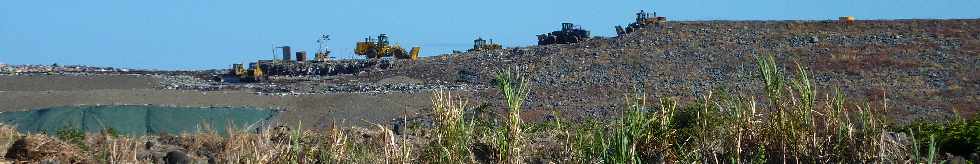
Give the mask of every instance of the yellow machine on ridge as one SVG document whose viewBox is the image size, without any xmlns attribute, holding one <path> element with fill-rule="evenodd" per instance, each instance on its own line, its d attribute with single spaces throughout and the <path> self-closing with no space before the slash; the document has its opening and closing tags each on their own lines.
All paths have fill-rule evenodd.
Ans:
<svg viewBox="0 0 980 164">
<path fill-rule="evenodd" d="M 245 69 L 243 65 L 244 64 L 233 64 L 233 66 L 231 74 L 237 77 L 242 77 L 246 76 L 247 71 Z"/>
<path fill-rule="evenodd" d="M 265 74 L 259 63 L 263 63 L 261 61 L 254 63 L 250 63 L 248 70 L 244 66 L 244 64 L 233 64 L 231 71 L 230 69 L 230 74 L 244 81 L 251 82 L 261 81 L 264 78 Z"/>
<path fill-rule="evenodd" d="M 631 23 L 625 29 L 621 26 L 616 26 L 615 28 L 618 35 L 623 35 L 635 31 L 639 29 L 646 28 L 652 26 L 664 26 L 667 22 L 667 18 L 662 16 L 657 16 L 656 12 L 653 12 L 652 18 L 649 12 L 648 13 L 643 10 L 639 11 L 641 12 L 636 13 L 636 17 L 635 22 Z"/>
<path fill-rule="evenodd" d="M 488 51 L 493 50 L 502 49 L 502 46 L 499 44 L 493 43 L 493 41 L 491 38 L 488 43 L 488 41 L 482 38 L 476 38 L 478 39 L 474 40 L 474 45 L 472 49 L 467 50 L 468 52 L 481 51 Z"/>
<path fill-rule="evenodd" d="M 418 59 L 418 55 L 421 51 L 420 47 L 414 47 L 409 51 L 407 51 L 403 48 L 397 45 L 390 45 L 386 34 L 381 34 L 375 39 L 368 37 L 363 41 L 356 44 L 355 54 L 367 57 L 367 58 L 378 59 L 385 57 L 393 57 L 399 59 L 407 59 L 416 60 Z"/>
</svg>

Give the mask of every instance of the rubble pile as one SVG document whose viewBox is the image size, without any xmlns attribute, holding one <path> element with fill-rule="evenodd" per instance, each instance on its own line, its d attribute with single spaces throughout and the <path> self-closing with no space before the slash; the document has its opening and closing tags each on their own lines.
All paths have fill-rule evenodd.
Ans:
<svg viewBox="0 0 980 164">
<path fill-rule="evenodd" d="M 354 74 L 375 69 L 386 69 L 391 68 L 394 62 L 391 60 L 335 60 L 337 61 L 308 63 L 266 63 L 260 64 L 267 75 L 278 76 L 308 76 L 313 75 L 328 76 L 348 74 Z"/>
<path fill-rule="evenodd" d="M 849 96 L 879 99 L 881 90 L 888 94 L 890 108 L 903 112 L 908 112 L 950 108 L 946 100 L 978 106 L 978 101 L 949 96 L 933 99 L 922 99 L 929 96 L 916 95 L 907 91 L 913 90 L 936 94 L 953 89 L 957 91 L 953 95 L 969 96 L 977 90 L 975 69 L 980 59 L 975 55 L 980 49 L 980 20 L 898 20 L 894 21 L 864 21 L 849 25 L 844 25 L 831 21 L 713 21 L 673 22 L 661 28 L 649 28 L 613 38 L 598 38 L 579 43 L 525 47 L 433 57 L 422 59 L 419 64 L 394 68 L 375 74 L 389 76 L 405 76 L 426 81 L 446 81 L 471 84 L 492 85 L 493 75 L 498 71 L 520 67 L 528 73 L 536 91 L 532 94 L 532 108 L 556 108 L 580 111 L 616 109 L 622 95 L 640 87 L 650 95 L 665 96 L 699 97 L 712 90 L 725 89 L 743 93 L 759 92 L 761 86 L 754 62 L 757 55 L 772 54 L 783 64 L 787 76 L 795 75 L 796 63 L 808 67 L 818 88 L 841 87 Z"/>
<path fill-rule="evenodd" d="M 223 90 L 226 86 L 218 82 L 204 80 L 196 77 L 185 75 L 154 75 L 159 81 L 159 85 L 161 89 L 180 90 L 190 90 L 209 91 Z"/>
<path fill-rule="evenodd" d="M 323 76 L 293 77 L 277 77 L 281 83 L 224 83 L 215 81 L 211 81 L 191 76 L 181 75 L 171 76 L 157 75 L 156 78 L 160 79 L 159 85 L 161 89 L 178 90 L 210 91 L 231 90 L 246 90 L 268 95 L 288 95 L 311 94 L 336 93 L 383 93 L 398 92 L 411 93 L 426 92 L 438 90 L 471 91 L 486 87 L 479 85 L 447 83 L 366 83 L 361 82 L 337 83 L 325 83 L 319 81 L 325 77 Z"/>
<path fill-rule="evenodd" d="M 440 90 L 467 91 L 472 91 L 481 87 L 464 84 L 338 84 L 336 85 L 325 85 L 320 92 L 325 93 L 333 93 L 337 92 L 346 93 L 376 93 L 399 92 L 413 93 L 422 92 L 426 92 Z"/>
<path fill-rule="evenodd" d="M 896 20 L 892 21 L 861 21 L 846 25 L 831 21 L 687 21 L 673 22 L 653 28 L 645 28 L 610 38 L 596 37 L 576 43 L 521 47 L 451 54 L 422 58 L 417 61 L 395 60 L 345 60 L 323 65 L 309 64 L 282 65 L 268 68 L 270 76 L 287 75 L 291 77 L 253 84 L 227 83 L 223 84 L 184 78 L 175 78 L 161 83 L 168 89 L 212 90 L 239 87 L 266 93 L 310 94 L 342 92 L 364 93 L 417 92 L 442 89 L 474 91 L 480 98 L 495 99 L 501 96 L 487 86 L 493 86 L 494 75 L 500 71 L 513 70 L 527 74 L 533 87 L 529 107 L 533 109 L 560 109 L 593 116 L 605 116 L 620 108 L 622 95 L 638 89 L 656 97 L 679 97 L 689 99 L 705 96 L 710 92 L 752 93 L 762 91 L 754 59 L 760 55 L 774 55 L 788 76 L 795 74 L 796 64 L 807 67 L 817 88 L 824 91 L 838 86 L 849 96 L 875 101 L 889 98 L 889 107 L 901 115 L 914 115 L 916 111 L 923 111 L 980 106 L 975 94 L 978 88 L 976 66 L 980 64 L 977 54 L 980 49 L 980 20 Z M 378 83 L 379 79 L 405 77 L 419 83 Z"/>
</svg>

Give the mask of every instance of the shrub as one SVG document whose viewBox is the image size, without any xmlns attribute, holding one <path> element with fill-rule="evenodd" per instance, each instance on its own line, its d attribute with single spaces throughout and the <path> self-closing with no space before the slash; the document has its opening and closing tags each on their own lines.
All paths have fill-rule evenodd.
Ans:
<svg viewBox="0 0 980 164">
<path fill-rule="evenodd" d="M 55 134 L 57 138 L 63 141 L 65 141 L 69 143 L 77 145 L 85 149 L 85 137 L 86 135 L 84 131 L 83 131 L 79 128 L 71 126 L 65 126 L 55 131 Z"/>
<path fill-rule="evenodd" d="M 938 149 L 942 151 L 938 153 L 943 154 L 947 153 L 966 157 L 973 153 L 980 153 L 980 117 L 975 116 L 969 119 L 957 118 L 947 122 L 922 121 L 918 121 L 897 129 L 914 135 L 912 136 L 918 138 L 929 136 L 930 138 L 934 137 Z M 917 150 L 924 150 L 925 143 L 916 143 L 924 147 L 916 147 Z"/>
</svg>

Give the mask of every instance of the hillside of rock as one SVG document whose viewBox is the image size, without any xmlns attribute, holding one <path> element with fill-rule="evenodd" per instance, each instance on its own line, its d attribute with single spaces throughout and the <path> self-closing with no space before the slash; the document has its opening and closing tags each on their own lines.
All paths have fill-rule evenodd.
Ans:
<svg viewBox="0 0 980 164">
<path fill-rule="evenodd" d="M 887 105 L 891 115 L 909 119 L 947 117 L 954 111 L 969 114 L 977 112 L 980 80 L 978 53 L 980 49 L 980 19 L 964 20 L 896 20 L 862 21 L 848 25 L 832 21 L 712 21 L 672 22 L 661 28 L 649 28 L 621 36 L 608 38 L 598 37 L 582 43 L 509 48 L 495 51 L 445 55 L 427 58 L 411 63 L 400 63 L 392 69 L 357 75 L 359 79 L 380 79 L 397 76 L 418 79 L 426 83 L 469 83 L 490 86 L 495 72 L 507 69 L 520 68 L 527 73 L 534 88 L 530 111 L 555 109 L 579 116 L 604 116 L 620 108 L 622 96 L 635 88 L 642 88 L 651 98 L 670 97 L 690 100 L 723 90 L 745 95 L 758 95 L 762 88 L 755 63 L 755 56 L 771 54 L 783 65 L 787 76 L 794 76 L 797 63 L 809 69 L 820 95 L 830 94 L 834 88 L 841 88 L 850 97 L 866 101 L 850 102 L 853 106 L 869 103 L 873 106 Z M 500 96 L 491 86 L 475 96 L 483 102 L 494 102 Z"/>
</svg>

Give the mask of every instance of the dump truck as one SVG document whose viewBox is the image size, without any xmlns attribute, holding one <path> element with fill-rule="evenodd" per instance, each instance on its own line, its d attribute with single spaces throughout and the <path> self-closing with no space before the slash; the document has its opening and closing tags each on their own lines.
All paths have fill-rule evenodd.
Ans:
<svg viewBox="0 0 980 164">
<path fill-rule="evenodd" d="M 499 44 L 493 43 L 492 39 L 488 40 L 490 41 L 480 38 L 476 38 L 478 39 L 474 40 L 474 45 L 472 49 L 467 50 L 468 52 L 481 51 L 487 51 L 491 50 L 502 49 L 502 46 Z"/>
<path fill-rule="evenodd" d="M 653 12 L 652 18 L 650 14 L 644 11 L 645 10 L 640 10 L 636 15 L 635 21 L 624 28 L 621 26 L 616 26 L 617 35 L 621 35 L 634 32 L 639 29 L 646 28 L 652 26 L 659 27 L 665 25 L 667 21 L 667 17 L 657 16 L 656 12 Z"/>
<path fill-rule="evenodd" d="M 538 45 L 561 44 L 576 43 L 590 39 L 590 31 L 582 29 L 582 28 L 571 23 L 562 23 L 562 29 L 558 31 L 551 32 L 546 34 L 537 35 L 538 39 Z"/>
<path fill-rule="evenodd" d="M 390 45 L 387 34 L 381 34 L 375 39 L 368 37 L 363 41 L 356 43 L 355 54 L 363 56 L 370 59 L 378 59 L 386 57 L 393 57 L 399 59 L 406 59 L 417 60 L 420 52 L 420 47 L 413 47 L 407 53 L 405 49 L 397 45 Z"/>
</svg>

